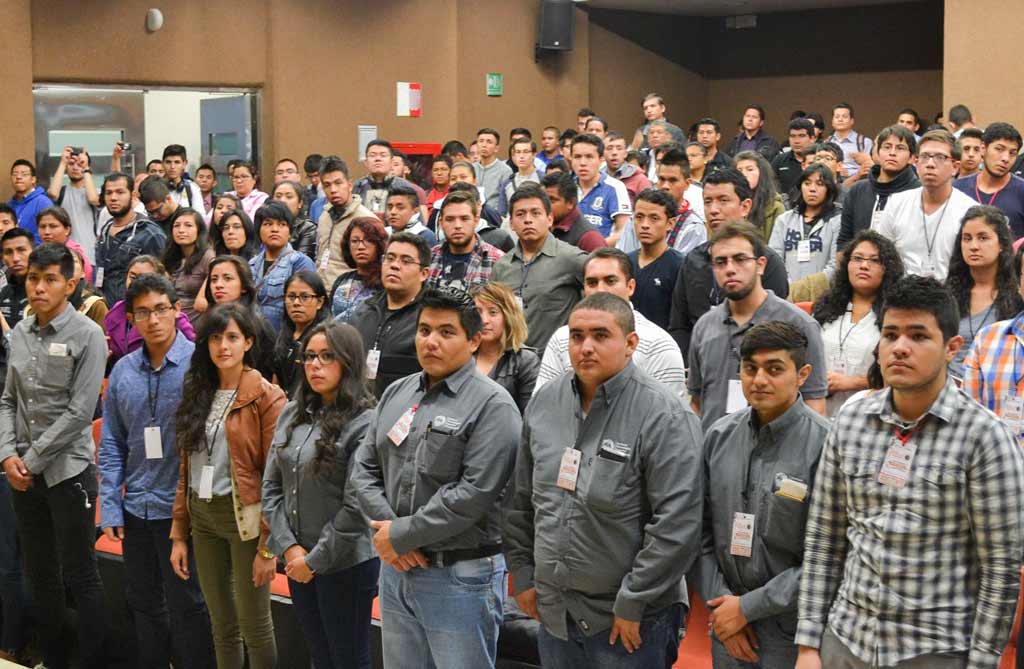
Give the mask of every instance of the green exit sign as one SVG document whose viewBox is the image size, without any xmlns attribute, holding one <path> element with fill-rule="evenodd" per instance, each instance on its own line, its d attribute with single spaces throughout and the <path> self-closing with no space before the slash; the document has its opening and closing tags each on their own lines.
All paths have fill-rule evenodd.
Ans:
<svg viewBox="0 0 1024 669">
<path fill-rule="evenodd" d="M 503 96 L 503 75 L 500 73 L 488 73 L 486 79 L 486 88 L 487 96 Z"/>
</svg>

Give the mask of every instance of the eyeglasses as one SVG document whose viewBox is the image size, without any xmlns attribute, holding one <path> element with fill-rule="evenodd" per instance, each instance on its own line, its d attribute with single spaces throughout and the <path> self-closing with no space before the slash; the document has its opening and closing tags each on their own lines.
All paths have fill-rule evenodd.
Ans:
<svg viewBox="0 0 1024 669">
<path fill-rule="evenodd" d="M 350 246 L 357 247 L 355 246 L 363 247 L 367 247 L 371 246 L 371 242 L 366 239 L 360 239 L 350 238 Z"/>
<path fill-rule="evenodd" d="M 876 256 L 871 256 L 871 257 L 855 254 L 850 257 L 851 264 L 867 264 L 873 267 L 877 267 L 882 265 L 882 262 L 880 258 Z"/>
<path fill-rule="evenodd" d="M 285 295 L 285 300 L 289 302 L 298 302 L 304 304 L 308 303 L 313 300 L 315 300 L 318 296 L 311 294 L 301 294 L 289 293 Z"/>
<path fill-rule="evenodd" d="M 741 254 L 730 257 L 717 257 L 712 260 L 712 265 L 717 269 L 724 269 L 729 266 L 730 262 L 738 266 L 742 266 L 752 261 L 754 261 L 758 258 Z"/>
<path fill-rule="evenodd" d="M 388 265 L 397 262 L 404 266 L 421 266 L 421 263 L 416 259 L 410 256 L 402 255 L 404 256 L 398 256 L 392 253 L 389 253 L 384 256 L 384 260 Z"/>
<path fill-rule="evenodd" d="M 919 162 L 925 164 L 933 160 L 937 166 L 941 166 L 951 159 L 950 155 L 930 153 L 921 153 L 919 156 Z"/>
<path fill-rule="evenodd" d="M 137 322 L 140 321 L 148 321 L 155 314 L 160 320 L 169 313 L 174 311 L 174 307 L 170 305 L 160 305 L 153 309 L 135 309 L 133 312 L 133 320 Z"/>
<path fill-rule="evenodd" d="M 332 352 L 326 350 L 321 352 L 305 351 L 302 357 L 304 364 L 311 365 L 318 360 L 321 366 L 326 366 L 331 364 L 339 358 Z"/>
</svg>

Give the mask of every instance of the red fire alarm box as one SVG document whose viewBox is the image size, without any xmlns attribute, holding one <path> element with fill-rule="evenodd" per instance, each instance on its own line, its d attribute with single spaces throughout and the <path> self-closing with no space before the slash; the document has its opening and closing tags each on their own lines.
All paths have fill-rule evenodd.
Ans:
<svg viewBox="0 0 1024 669">
<path fill-rule="evenodd" d="M 392 142 L 394 149 L 399 150 L 409 156 L 412 167 L 411 180 L 418 185 L 428 191 L 432 188 L 431 176 L 432 158 L 441 152 L 442 145 L 438 143 Z"/>
</svg>

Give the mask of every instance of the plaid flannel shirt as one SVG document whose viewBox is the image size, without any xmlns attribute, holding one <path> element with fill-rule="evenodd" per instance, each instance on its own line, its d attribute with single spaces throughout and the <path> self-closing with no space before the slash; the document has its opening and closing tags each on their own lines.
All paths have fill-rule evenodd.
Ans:
<svg viewBox="0 0 1024 669">
<path fill-rule="evenodd" d="M 468 292 L 490 281 L 493 266 L 505 254 L 500 249 L 484 241 L 477 234 L 475 243 L 464 277 L 454 280 L 448 278 L 445 263 L 449 250 L 447 241 L 433 247 L 430 268 L 430 274 L 426 282 L 426 287 L 438 287 L 457 284 Z"/>
<path fill-rule="evenodd" d="M 1024 543 L 1021 534 L 1021 497 L 1024 492 L 1024 457 L 1009 431 L 1000 420 L 949 381 L 923 417 L 910 427 L 899 419 L 892 406 L 888 389 L 850 400 L 837 414 L 827 439 L 815 483 L 807 526 L 796 644 L 819 648 L 826 624 L 857 657 L 873 666 L 889 667 L 907 659 L 935 653 L 966 652 L 970 669 L 996 669 L 1009 636 L 1015 613 Z M 915 429 L 908 442 L 916 446 L 907 485 L 899 489 L 878 483 L 879 471 L 897 427 Z"/>
<path fill-rule="evenodd" d="M 1024 392 L 1024 314 L 1010 320 L 1000 321 L 984 328 L 978 332 L 971 348 L 964 361 L 964 371 L 963 389 L 978 402 L 998 415 L 1002 415 L 1002 400 L 1009 393 L 1020 397 Z"/>
</svg>

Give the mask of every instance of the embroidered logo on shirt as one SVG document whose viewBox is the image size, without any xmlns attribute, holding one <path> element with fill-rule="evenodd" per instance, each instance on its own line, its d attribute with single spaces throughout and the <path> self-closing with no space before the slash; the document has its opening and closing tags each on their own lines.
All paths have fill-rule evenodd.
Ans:
<svg viewBox="0 0 1024 669">
<path fill-rule="evenodd" d="M 433 429 L 439 431 L 443 430 L 452 433 L 456 432 L 461 426 L 463 424 L 459 420 L 441 415 L 437 415 L 432 421 Z"/>
<path fill-rule="evenodd" d="M 600 210 L 603 206 L 603 196 L 597 196 L 594 200 L 592 205 L 592 209 L 596 210 Z"/>
<path fill-rule="evenodd" d="M 656 286 L 661 286 L 661 282 L 660 278 L 655 277 L 653 281 Z"/>
</svg>

